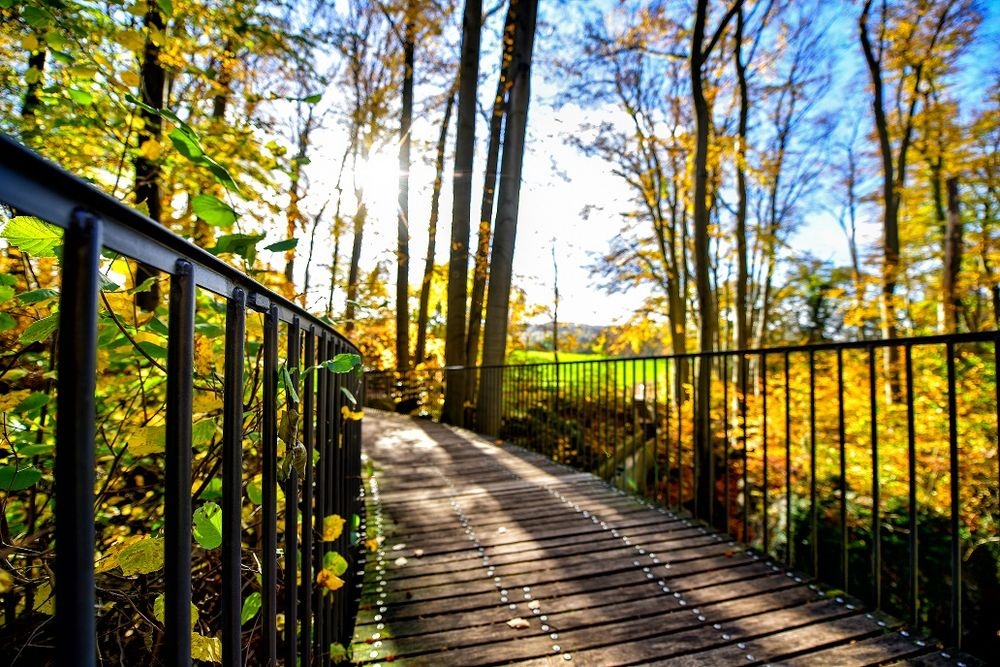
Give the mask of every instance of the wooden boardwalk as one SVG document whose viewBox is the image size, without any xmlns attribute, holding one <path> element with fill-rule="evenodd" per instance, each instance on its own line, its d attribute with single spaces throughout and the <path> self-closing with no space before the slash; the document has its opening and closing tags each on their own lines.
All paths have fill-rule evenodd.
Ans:
<svg viewBox="0 0 1000 667">
<path fill-rule="evenodd" d="M 591 475 L 579 473 L 513 446 L 499 446 L 463 430 L 368 410 L 364 422 L 365 449 L 374 473 L 368 483 L 369 527 L 384 538 L 368 564 L 353 653 L 356 663 L 372 665 L 758 665 L 962 664 L 952 656 L 899 630 L 891 619 L 880 618 L 743 549 L 693 522 L 626 496 Z"/>
</svg>

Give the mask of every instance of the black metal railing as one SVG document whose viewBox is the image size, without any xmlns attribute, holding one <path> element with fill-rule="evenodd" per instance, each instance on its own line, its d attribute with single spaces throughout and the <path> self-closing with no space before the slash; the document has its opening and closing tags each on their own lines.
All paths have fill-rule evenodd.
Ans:
<svg viewBox="0 0 1000 667">
<path fill-rule="evenodd" d="M 667 507 L 692 514 L 770 558 L 801 571 L 959 646 L 983 655 L 996 650 L 1000 592 L 1000 467 L 998 463 L 997 332 L 876 341 L 803 345 L 771 349 L 450 370 L 449 376 L 465 383 L 467 373 L 486 386 L 480 397 L 500 410 L 500 429 L 493 433 L 473 419 L 465 425 L 537 451 Z M 366 383 L 427 384 L 441 381 L 440 371 L 428 376 L 368 373 Z M 707 442 L 698 442 L 698 386 L 708 387 Z M 699 384 L 699 372 L 710 372 L 710 382 Z M 423 408 L 439 416 L 440 403 Z"/>
<path fill-rule="evenodd" d="M 19 551 L 16 544 L 5 543 L 2 564 L 14 582 L 3 591 L 5 636 L 21 650 L 30 645 L 22 664 L 53 662 L 60 665 L 126 664 L 137 656 L 114 656 L 115 645 L 126 641 L 120 636 L 102 641 L 96 620 L 109 601 L 95 592 L 95 470 L 97 464 L 95 394 L 99 373 L 99 329 L 114 313 L 99 313 L 101 267 L 123 256 L 169 275 L 165 401 L 149 409 L 165 411 L 162 474 L 164 561 L 162 574 L 140 575 L 141 590 L 163 590 L 162 635 L 144 625 L 121 632 L 148 632 L 165 665 L 192 663 L 192 433 L 197 311 L 221 296 L 225 322 L 218 333 L 198 331 L 199 338 L 224 337 L 224 367 L 212 373 L 222 396 L 220 433 L 210 433 L 211 446 L 199 455 L 198 470 L 221 471 L 221 555 L 202 555 L 197 576 L 220 577 L 221 589 L 213 592 L 212 614 L 200 622 L 206 634 L 221 640 L 221 661 L 227 665 L 243 665 L 252 650 L 255 664 L 329 664 L 331 644 L 349 645 L 360 594 L 364 556 L 358 535 L 364 535 L 359 422 L 341 411 L 356 397 L 363 400 L 360 376 L 315 367 L 323 361 L 359 350 L 330 326 L 208 253 L 0 134 L 0 203 L 11 214 L 34 216 L 63 229 L 57 339 L 59 345 L 51 361 L 56 377 L 54 456 L 54 536 Z M 17 571 L 17 555 L 49 553 L 54 548 L 55 626 L 32 605 L 38 571 Z M 299 413 L 298 436 L 305 451 L 298 464 L 279 469 L 278 435 L 281 411 Z M 325 554 L 333 549 L 347 561 L 343 590 L 331 595 L 315 582 Z M 252 629 L 244 630 L 245 594 L 259 589 L 260 609 Z M 259 501 L 250 506 L 245 453 L 260 470 Z M 325 518 L 342 516 L 349 524 L 335 540 L 324 534 Z M 130 592 L 121 595 L 147 619 L 152 617 L 152 602 Z M 20 501 L 16 489 L 0 487 L 0 501 L 8 511 Z M 4 374 L 17 359 L 14 349 L 4 349 Z M 0 394 L 15 390 L 17 383 L 1 375 Z M 248 325 L 252 318 L 257 338 L 249 348 Z M 122 577 L 101 588 L 126 589 Z M 17 454 L 9 448 L 0 457 L 12 460 Z M 280 493 L 284 496 L 284 514 L 279 517 Z M 39 430 L 37 441 L 50 437 Z"/>
</svg>

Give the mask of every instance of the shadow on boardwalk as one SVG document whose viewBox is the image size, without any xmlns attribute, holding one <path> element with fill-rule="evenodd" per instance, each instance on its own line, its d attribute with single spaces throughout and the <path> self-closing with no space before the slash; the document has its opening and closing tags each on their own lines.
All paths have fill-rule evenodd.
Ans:
<svg viewBox="0 0 1000 667">
<path fill-rule="evenodd" d="M 354 660 L 368 665 L 657 665 L 786 664 L 791 665 L 956 664 L 953 657 L 894 628 L 895 621 L 865 613 L 854 601 L 839 598 L 685 518 L 630 498 L 595 478 L 508 445 L 499 446 L 469 432 L 370 410 L 364 419 L 364 446 L 375 473 L 367 484 L 369 534 L 376 529 L 385 538 L 368 565 L 354 646 Z"/>
</svg>

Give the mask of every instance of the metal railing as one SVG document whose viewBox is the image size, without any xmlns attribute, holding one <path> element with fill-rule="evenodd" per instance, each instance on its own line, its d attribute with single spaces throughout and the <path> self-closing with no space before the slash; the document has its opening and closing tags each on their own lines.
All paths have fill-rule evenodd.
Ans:
<svg viewBox="0 0 1000 667">
<path fill-rule="evenodd" d="M 913 629 L 931 632 L 955 645 L 985 655 L 998 649 L 996 630 L 1000 625 L 1000 515 L 998 437 L 997 331 L 903 339 L 808 345 L 758 350 L 449 370 L 462 383 L 471 372 L 500 414 L 499 438 L 540 452 L 554 460 L 597 475 L 620 488 L 705 521 L 764 555 L 907 621 Z M 697 442 L 697 387 L 708 386 L 708 442 Z M 383 374 L 398 385 L 441 381 L 440 370 L 428 376 Z M 699 370 L 710 372 L 710 382 L 699 384 Z M 423 408 L 439 416 L 441 405 L 429 403 Z M 473 413 L 467 427 L 479 428 Z M 370 387 L 380 374 L 368 373 Z"/>
<path fill-rule="evenodd" d="M 95 594 L 95 383 L 98 376 L 99 268 L 103 256 L 114 252 L 169 275 L 163 494 L 164 568 L 156 586 L 164 592 L 162 660 L 167 665 L 192 664 L 192 433 L 196 292 L 224 298 L 225 360 L 219 382 L 223 389 L 221 449 L 214 470 L 221 466 L 221 555 L 215 565 L 221 572 L 221 591 L 210 622 L 212 634 L 221 637 L 221 658 L 225 665 L 242 665 L 252 649 L 259 664 L 277 664 L 279 654 L 287 665 L 329 664 L 328 647 L 335 642 L 349 644 L 359 600 L 364 554 L 354 531 L 364 534 L 359 422 L 342 417 L 348 391 L 361 398 L 360 377 L 313 369 L 321 361 L 358 349 L 327 324 L 210 254 L 0 134 L 0 204 L 20 215 L 32 215 L 63 229 L 57 348 L 53 361 L 56 379 L 54 498 L 54 537 L 40 547 L 54 550 L 55 646 L 44 659 L 64 666 L 95 665 L 98 659 Z M 244 514 L 245 362 L 262 385 L 259 440 L 253 440 L 261 475 L 259 508 L 249 520 Z M 302 443 L 306 449 L 303 479 L 293 466 L 279 486 L 285 500 L 284 517 L 279 516 L 278 416 L 281 391 L 289 395 L 288 379 L 298 388 Z M 315 580 L 327 549 L 335 549 L 348 561 L 344 588 L 333 597 L 322 594 Z M 261 592 L 259 624 L 247 640 L 241 618 L 244 590 L 253 587 Z M 18 625 L 19 613 L 33 620 L 32 605 L 17 601 L 17 582 L 4 596 L 5 634 Z M 336 541 L 323 541 L 324 517 L 359 517 Z M 256 354 L 246 354 L 248 314 L 262 318 L 262 343 Z M 6 508 L 17 491 L 0 488 L 0 498 Z M 103 651 L 100 661 L 114 663 L 117 659 Z M 288 342 L 283 358 L 278 348 L 281 340 Z M 289 373 L 283 386 L 280 364 Z M 29 628 L 35 645 L 39 633 Z M 279 543 L 279 518 L 284 524 Z"/>
</svg>

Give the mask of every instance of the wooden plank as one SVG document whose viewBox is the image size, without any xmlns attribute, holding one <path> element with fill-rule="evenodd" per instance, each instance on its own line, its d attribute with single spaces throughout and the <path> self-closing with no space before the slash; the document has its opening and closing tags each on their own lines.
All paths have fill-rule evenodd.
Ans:
<svg viewBox="0 0 1000 667">
<path fill-rule="evenodd" d="M 774 661 L 791 664 L 877 664 L 900 660 L 932 660 L 936 651 L 880 627 L 877 620 L 839 600 L 829 600 L 804 577 L 767 562 L 691 520 L 627 496 L 603 482 L 507 445 L 499 446 L 435 424 L 379 415 L 365 417 L 366 449 L 377 469 L 385 540 L 380 570 L 368 571 L 354 647 L 359 664 L 444 665 L 525 665 L 752 664 Z M 518 616 L 527 627 L 513 628 L 507 623 Z"/>
</svg>

